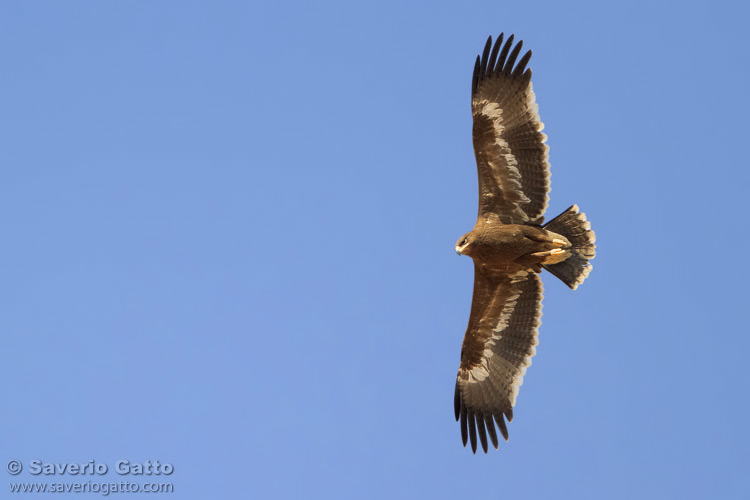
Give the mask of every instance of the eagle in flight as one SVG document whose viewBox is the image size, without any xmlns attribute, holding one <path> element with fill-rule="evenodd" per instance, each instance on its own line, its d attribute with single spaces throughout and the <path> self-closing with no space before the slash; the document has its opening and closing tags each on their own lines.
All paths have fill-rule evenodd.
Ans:
<svg viewBox="0 0 750 500">
<path fill-rule="evenodd" d="M 524 375 L 535 353 L 540 322 L 543 289 L 539 274 L 544 268 L 574 290 L 588 276 L 595 253 L 595 235 L 584 215 L 575 204 L 545 224 L 543 215 L 548 205 L 549 179 L 548 148 L 531 83 L 531 70 L 526 68 L 531 56 L 530 50 L 518 60 L 523 42 L 513 45 L 513 34 L 503 43 L 503 33 L 493 46 L 490 36 L 481 55 L 477 57 L 472 82 L 473 144 L 478 168 L 479 206 L 477 221 L 473 229 L 458 240 L 455 249 L 458 254 L 470 256 L 474 260 L 475 274 L 473 296 L 468 327 L 463 341 L 454 399 L 455 419 L 459 420 L 463 444 L 470 440 L 473 453 L 477 448 L 477 435 L 485 454 L 488 449 L 488 435 L 494 447 L 498 447 L 497 427 L 504 438 L 508 439 L 507 421 L 512 421 L 516 397 Z"/>
</svg>

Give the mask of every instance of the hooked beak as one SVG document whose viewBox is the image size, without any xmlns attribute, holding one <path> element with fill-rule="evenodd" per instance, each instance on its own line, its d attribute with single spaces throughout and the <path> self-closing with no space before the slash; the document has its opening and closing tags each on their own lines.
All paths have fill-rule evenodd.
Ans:
<svg viewBox="0 0 750 500">
<path fill-rule="evenodd" d="M 458 256 L 462 256 L 463 255 L 459 247 L 457 246 L 456 245 L 455 250 Z"/>
</svg>

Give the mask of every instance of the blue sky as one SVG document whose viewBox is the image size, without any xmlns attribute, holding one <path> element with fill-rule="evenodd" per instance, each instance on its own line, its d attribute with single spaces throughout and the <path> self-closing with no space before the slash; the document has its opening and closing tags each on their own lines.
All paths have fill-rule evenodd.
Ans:
<svg viewBox="0 0 750 500">
<path fill-rule="evenodd" d="M 161 460 L 173 464 L 174 498 L 456 498 L 469 494 L 492 498 L 745 498 L 750 487 L 748 332 L 747 130 L 750 44 L 746 37 L 747 9 L 738 2 L 309 2 L 39 2 L 4 2 L 0 8 L 0 229 L 0 374 L 0 460 L 19 460 L 27 469 L 6 482 L 40 480 L 28 472 L 29 460 L 66 463 Z M 533 52 L 534 87 L 551 149 L 551 216 L 577 202 L 597 231 L 598 254 L 591 277 L 574 293 L 548 274 L 539 349 L 519 395 L 508 443 L 484 457 L 463 448 L 452 408 L 455 377 L 471 299 L 473 269 L 470 259 L 457 257 L 452 246 L 474 223 L 477 201 L 469 100 L 472 65 L 488 34 L 515 33 Z M 75 481 L 75 476 L 50 476 L 42 480 Z"/>
</svg>

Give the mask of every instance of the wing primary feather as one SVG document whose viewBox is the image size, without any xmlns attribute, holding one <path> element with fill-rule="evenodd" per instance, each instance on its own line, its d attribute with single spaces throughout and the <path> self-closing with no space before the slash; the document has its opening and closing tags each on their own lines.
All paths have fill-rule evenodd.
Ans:
<svg viewBox="0 0 750 500">
<path fill-rule="evenodd" d="M 519 53 L 522 48 L 523 44 L 523 40 L 521 40 L 514 48 L 509 57 L 504 70 L 506 74 L 510 74 L 512 70 Z"/>
<path fill-rule="evenodd" d="M 512 407 L 508 407 L 507 409 L 503 410 L 503 412 L 508 421 L 508 422 L 512 422 L 513 418 L 513 411 Z"/>
<path fill-rule="evenodd" d="M 493 48 L 487 67 L 487 76 L 491 75 L 494 72 L 498 53 L 502 45 L 504 33 L 501 33 L 498 37 Z"/>
<path fill-rule="evenodd" d="M 505 60 L 511 47 L 513 42 L 514 36 L 512 33 L 508 38 L 500 53 L 497 64 L 496 71 L 500 71 L 503 70 L 505 64 Z"/>
<path fill-rule="evenodd" d="M 483 450 L 486 454 L 488 451 L 488 444 L 485 426 L 485 422 L 484 417 L 481 413 L 476 413 L 476 419 L 478 430 L 479 437 Z"/>
<path fill-rule="evenodd" d="M 476 427 L 475 416 L 474 412 L 469 410 L 468 413 L 469 435 L 472 449 L 473 453 L 476 453 L 477 447 L 477 442 Z"/>
<path fill-rule="evenodd" d="M 473 76 L 472 81 L 472 97 L 476 94 L 478 86 L 479 77 L 480 61 L 480 56 L 477 56 L 477 58 L 475 64 Z"/>
<path fill-rule="evenodd" d="M 489 36 L 484 48 L 481 58 L 480 67 L 479 73 L 480 77 L 486 74 L 487 65 L 490 52 L 490 50 L 492 47 L 492 38 L 493 37 Z"/>
<path fill-rule="evenodd" d="M 458 421 L 460 417 L 461 398 L 460 393 L 458 382 L 457 382 L 455 391 L 454 400 L 454 409 L 455 417 L 456 421 Z"/>
<path fill-rule="evenodd" d="M 509 437 L 507 427 L 504 421 L 502 413 L 498 413 L 494 415 L 495 422 L 496 422 L 499 429 L 505 440 L 508 441 Z"/>
<path fill-rule="evenodd" d="M 523 82 L 520 84 L 524 86 L 525 89 L 532 77 L 532 70 L 533 69 L 529 68 L 522 74 Z"/>
<path fill-rule="evenodd" d="M 463 445 L 465 447 L 467 443 L 468 439 L 467 418 L 467 412 L 466 408 L 462 406 L 461 411 L 460 417 L 461 433 Z"/>
<path fill-rule="evenodd" d="M 513 72 L 514 77 L 522 75 L 532 55 L 532 50 L 528 50 L 524 55 L 518 63 L 516 67 Z"/>
<path fill-rule="evenodd" d="M 488 414 L 484 416 L 486 427 L 489 434 L 490 439 L 495 449 L 498 449 L 499 445 L 494 423 L 493 423 L 492 415 Z"/>
</svg>

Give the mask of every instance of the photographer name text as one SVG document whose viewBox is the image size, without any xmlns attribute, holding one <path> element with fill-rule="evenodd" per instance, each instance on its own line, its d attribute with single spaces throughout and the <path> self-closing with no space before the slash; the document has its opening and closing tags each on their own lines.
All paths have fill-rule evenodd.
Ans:
<svg viewBox="0 0 750 500">
<path fill-rule="evenodd" d="M 136 476 L 145 475 L 149 476 L 156 475 L 171 475 L 174 471 L 174 466 L 169 463 L 164 463 L 157 460 L 147 460 L 143 462 L 136 462 L 128 460 L 117 460 L 111 468 L 105 463 L 93 460 L 83 463 L 53 463 L 35 459 L 28 462 L 26 469 L 30 475 L 67 475 L 71 476 L 90 475 L 106 475 L 111 469 L 120 475 L 131 475 Z M 8 472 L 16 476 L 23 468 L 21 461 L 13 460 L 8 465 Z"/>
</svg>

